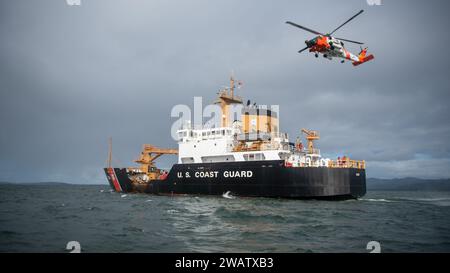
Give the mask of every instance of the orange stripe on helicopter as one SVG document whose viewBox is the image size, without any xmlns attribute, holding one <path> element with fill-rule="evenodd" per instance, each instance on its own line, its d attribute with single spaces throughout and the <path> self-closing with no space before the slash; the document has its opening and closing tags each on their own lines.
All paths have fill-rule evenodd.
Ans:
<svg viewBox="0 0 450 273">
<path fill-rule="evenodd" d="M 346 59 L 349 60 L 351 59 L 350 54 L 350 52 L 345 49 L 344 50 L 346 57 Z"/>
<path fill-rule="evenodd" d="M 326 51 L 331 47 L 328 42 L 328 38 L 324 36 L 317 36 L 316 41 L 316 43 L 311 47 L 309 51 L 312 52 L 324 52 Z"/>
<path fill-rule="evenodd" d="M 330 48 L 330 46 L 328 42 L 328 38 L 324 36 L 319 36 L 319 39 L 318 37 L 316 45 L 320 47 Z"/>
</svg>

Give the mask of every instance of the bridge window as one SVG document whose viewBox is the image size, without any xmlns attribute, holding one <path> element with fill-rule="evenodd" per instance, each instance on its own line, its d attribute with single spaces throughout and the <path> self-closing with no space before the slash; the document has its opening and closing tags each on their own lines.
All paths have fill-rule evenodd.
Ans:
<svg viewBox="0 0 450 273">
<path fill-rule="evenodd" d="M 246 161 L 253 161 L 264 160 L 265 158 L 264 154 L 262 153 L 253 153 L 251 154 L 244 154 L 243 156 Z"/>
</svg>

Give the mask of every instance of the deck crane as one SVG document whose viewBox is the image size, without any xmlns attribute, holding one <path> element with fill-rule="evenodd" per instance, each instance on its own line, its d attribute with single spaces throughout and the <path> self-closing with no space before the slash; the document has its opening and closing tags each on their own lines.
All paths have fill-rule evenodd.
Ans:
<svg viewBox="0 0 450 273">
<path fill-rule="evenodd" d="M 319 140 L 320 138 L 318 131 L 309 130 L 302 127 L 301 132 L 305 134 L 308 144 L 308 153 L 310 154 L 314 154 L 316 153 L 313 142 L 315 140 Z"/>
<path fill-rule="evenodd" d="M 136 160 L 134 162 L 141 164 L 140 168 L 142 172 L 147 174 L 150 179 L 157 179 L 161 171 L 155 167 L 154 161 L 162 155 L 166 154 L 170 154 L 174 155 L 179 153 L 177 149 L 169 149 L 159 148 L 149 144 L 144 144 L 140 157 Z"/>
</svg>

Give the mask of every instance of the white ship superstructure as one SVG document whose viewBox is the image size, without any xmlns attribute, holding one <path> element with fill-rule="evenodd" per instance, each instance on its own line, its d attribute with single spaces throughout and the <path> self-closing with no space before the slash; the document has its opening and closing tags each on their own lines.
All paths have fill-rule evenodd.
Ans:
<svg viewBox="0 0 450 273">
<path fill-rule="evenodd" d="M 231 122 L 229 115 L 230 109 L 236 104 L 242 104 L 242 99 L 234 94 L 234 80 L 231 76 L 231 87 L 219 92 L 219 98 L 216 103 L 221 106 L 222 114 L 221 127 L 215 128 L 195 128 L 189 121 L 185 122 L 181 129 L 177 131 L 179 149 L 178 164 L 197 163 L 203 163 L 276 160 L 285 160 L 287 166 L 296 167 L 304 166 L 317 167 L 327 167 L 330 159 L 322 158 L 318 149 L 313 148 L 312 141 L 318 139 L 318 134 L 314 131 L 303 130 L 305 134 L 312 132 L 316 138 L 309 140 L 311 149 L 305 150 L 300 143 L 290 143 L 288 134 L 279 132 L 278 113 L 255 105 L 248 105 L 242 108 L 240 119 Z"/>
</svg>

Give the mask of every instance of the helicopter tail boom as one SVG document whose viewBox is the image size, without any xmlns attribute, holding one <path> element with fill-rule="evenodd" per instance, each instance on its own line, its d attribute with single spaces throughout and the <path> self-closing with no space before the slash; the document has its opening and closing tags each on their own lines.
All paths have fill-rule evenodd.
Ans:
<svg viewBox="0 0 450 273">
<path fill-rule="evenodd" d="M 371 54 L 362 58 L 359 59 L 361 60 L 351 63 L 355 66 L 357 66 L 361 64 L 369 61 L 374 59 L 374 56 Z"/>
<path fill-rule="evenodd" d="M 357 66 L 361 64 L 369 61 L 375 58 L 374 57 L 372 54 L 366 56 L 368 48 L 367 47 L 363 49 L 361 49 L 361 51 L 358 57 L 359 60 L 354 62 L 353 63 L 354 66 Z"/>
</svg>

